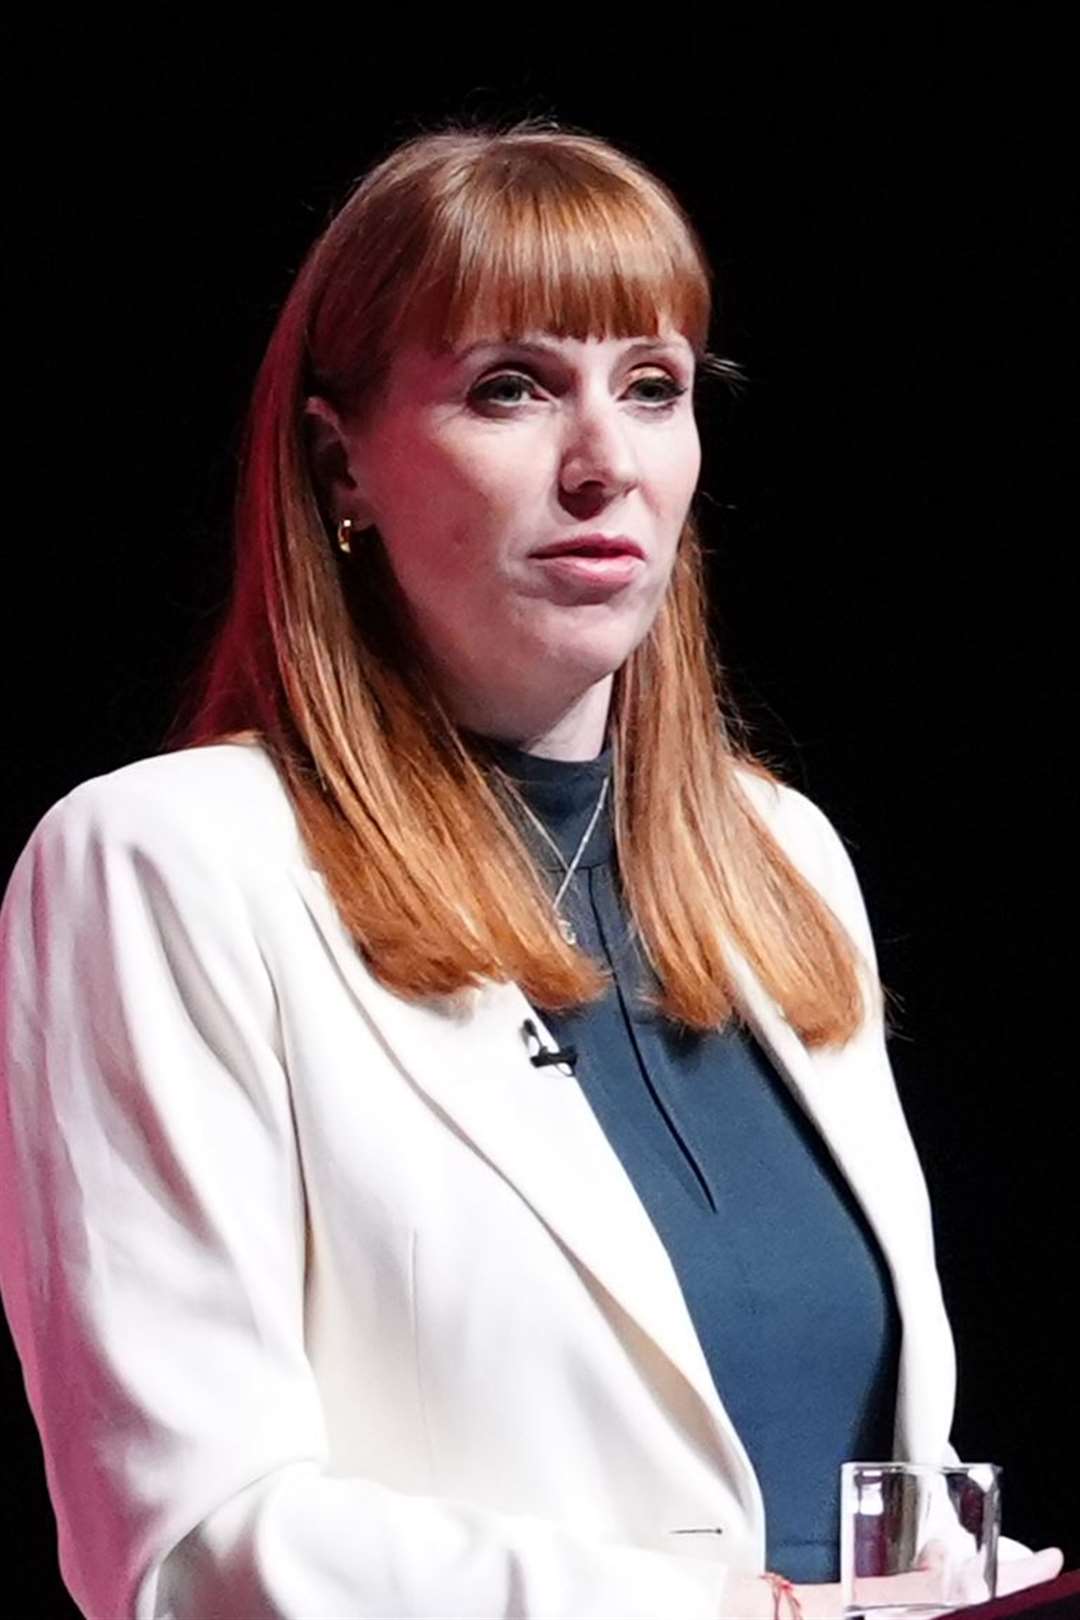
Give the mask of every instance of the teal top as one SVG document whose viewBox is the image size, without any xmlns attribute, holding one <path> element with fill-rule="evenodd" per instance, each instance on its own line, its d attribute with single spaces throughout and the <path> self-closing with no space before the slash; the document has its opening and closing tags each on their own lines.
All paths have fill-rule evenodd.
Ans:
<svg viewBox="0 0 1080 1620">
<path fill-rule="evenodd" d="M 559 1044 L 577 1047 L 576 1078 L 667 1249 L 719 1394 L 756 1470 L 766 1511 L 767 1567 L 799 1583 L 839 1580 L 839 1469 L 845 1459 L 891 1459 L 901 1327 L 889 1273 L 874 1234 L 825 1143 L 752 1033 L 739 1025 L 703 1035 L 688 1034 L 638 1005 L 637 991 L 658 985 L 633 936 L 619 888 L 611 805 L 614 784 L 560 906 L 583 948 L 614 975 L 603 1000 L 567 1013 L 542 1012 Z M 582 763 L 546 759 L 496 741 L 494 758 L 519 787 L 569 865 L 612 764 L 612 747 Z M 566 867 L 524 816 L 521 828 L 556 894 Z"/>
</svg>

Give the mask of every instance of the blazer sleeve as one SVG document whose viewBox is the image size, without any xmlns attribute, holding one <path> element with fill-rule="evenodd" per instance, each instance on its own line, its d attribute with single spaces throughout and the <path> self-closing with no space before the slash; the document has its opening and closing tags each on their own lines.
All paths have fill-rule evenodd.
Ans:
<svg viewBox="0 0 1080 1620">
<path fill-rule="evenodd" d="M 811 800 L 789 786 L 785 791 L 801 816 L 810 820 L 816 826 L 820 849 L 818 879 L 821 891 L 862 952 L 876 983 L 878 968 L 875 944 L 864 898 L 852 860 L 838 832 L 824 812 Z M 1001 1535 L 998 1541 L 999 1558 L 1008 1560 L 1030 1555 L 1033 1550 L 1020 1541 Z M 880 1051 L 883 1062 L 891 1068 L 886 1048 L 886 1036 L 881 1007 L 876 1001 L 872 1018 L 873 1037 Z M 955 1447 L 949 1442 L 942 1464 L 959 1464 L 961 1460 Z"/>
<path fill-rule="evenodd" d="M 331 1475 L 323 1411 L 304 1339 L 305 1202 L 272 979 L 259 946 L 255 866 L 245 880 L 235 853 L 181 811 L 113 774 L 83 783 L 45 812 L 17 859 L 0 910 L 0 1290 L 41 1442 L 64 1582 L 85 1615 L 103 1620 L 341 1620 L 345 1616 L 496 1616 L 700 1620 L 721 1615 L 729 1565 L 581 1536 L 563 1523 L 390 1488 L 374 1477 Z"/>
</svg>

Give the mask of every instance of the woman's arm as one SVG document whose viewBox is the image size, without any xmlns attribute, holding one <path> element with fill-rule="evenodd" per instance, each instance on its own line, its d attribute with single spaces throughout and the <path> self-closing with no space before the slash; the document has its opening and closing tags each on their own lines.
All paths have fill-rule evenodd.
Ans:
<svg viewBox="0 0 1080 1620">
<path fill-rule="evenodd" d="M 817 804 L 791 787 L 783 789 L 789 807 L 800 819 L 816 828 L 819 850 L 817 864 L 820 889 L 844 924 L 863 954 L 872 976 L 876 979 L 878 972 L 876 947 L 861 885 L 846 847 L 832 823 Z M 1012 1571 L 999 1579 L 999 1593 L 1019 1590 L 1038 1581 L 1053 1578 L 1055 1556 L 1060 1560 L 1060 1549 L 1046 1547 L 1037 1553 L 1025 1544 L 1001 1534 L 998 1542 L 999 1562 L 1013 1565 Z M 881 1010 L 876 1008 L 872 1017 L 873 1037 L 884 1064 L 892 1069 L 886 1046 L 886 1034 Z M 942 1464 L 962 1461 L 950 1442 L 941 1460 Z M 803 847 L 803 840 L 788 832 L 784 840 L 790 848 Z"/>
<path fill-rule="evenodd" d="M 728 1608 L 729 1567 L 632 1545 L 601 1543 L 561 1523 L 393 1489 L 373 1477 L 334 1477 L 317 1384 L 304 1347 L 304 1199 L 273 988 L 250 911 L 255 872 L 243 882 L 222 842 L 190 826 L 176 809 L 112 777 L 83 783 L 42 817 L 15 866 L 0 912 L 0 1211 L 0 1287 L 42 1443 L 65 1583 L 86 1614 L 149 1620 L 207 1620 L 211 1616 L 341 1620 L 342 1615 L 640 1617 L 686 1620 L 772 1613 L 766 1583 L 744 1579 Z"/>
</svg>

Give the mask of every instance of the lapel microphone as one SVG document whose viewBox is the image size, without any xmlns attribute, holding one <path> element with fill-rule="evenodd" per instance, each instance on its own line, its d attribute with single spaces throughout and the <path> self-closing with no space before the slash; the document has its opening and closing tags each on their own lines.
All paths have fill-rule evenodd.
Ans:
<svg viewBox="0 0 1080 1620">
<path fill-rule="evenodd" d="M 568 1065 L 573 1073 L 575 1069 L 577 1055 L 576 1047 L 572 1045 L 562 1048 L 549 1049 L 544 1047 L 535 1024 L 530 1018 L 522 1024 L 522 1032 L 527 1042 L 535 1042 L 537 1049 L 530 1054 L 530 1063 L 537 1068 L 560 1063 Z"/>
</svg>

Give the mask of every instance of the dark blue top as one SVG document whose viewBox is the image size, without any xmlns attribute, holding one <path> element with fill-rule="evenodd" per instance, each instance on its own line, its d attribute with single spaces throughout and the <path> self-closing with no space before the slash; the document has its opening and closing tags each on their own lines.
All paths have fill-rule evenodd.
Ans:
<svg viewBox="0 0 1080 1620">
<path fill-rule="evenodd" d="M 720 1396 L 754 1464 L 766 1507 L 767 1567 L 800 1583 L 839 1580 L 839 1468 L 845 1459 L 891 1459 L 900 1325 L 889 1273 L 874 1235 L 823 1140 L 752 1033 L 739 1025 L 698 1037 L 636 1004 L 636 990 L 658 984 L 631 932 L 619 891 L 611 804 L 614 783 L 560 906 L 583 948 L 616 976 L 603 1000 L 571 1013 L 541 1012 L 557 1041 L 577 1046 L 576 1077 L 667 1249 Z M 593 761 L 549 760 L 496 741 L 493 757 L 515 781 L 569 864 L 583 835 L 612 762 L 611 744 Z M 526 817 L 522 828 L 556 894 L 566 868 Z"/>
</svg>

